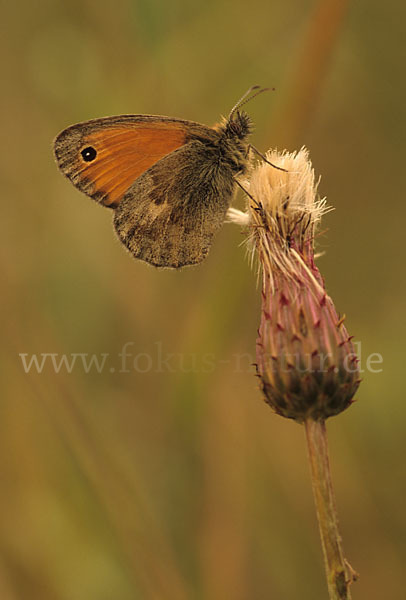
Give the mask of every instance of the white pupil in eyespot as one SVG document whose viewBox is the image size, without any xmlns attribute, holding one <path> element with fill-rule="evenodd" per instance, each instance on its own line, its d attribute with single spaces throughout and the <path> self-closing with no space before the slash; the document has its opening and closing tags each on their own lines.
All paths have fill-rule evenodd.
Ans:
<svg viewBox="0 0 406 600">
<path fill-rule="evenodd" d="M 84 161 L 89 162 L 93 161 L 96 158 L 97 154 L 96 149 L 90 146 L 85 148 L 81 151 L 81 155 Z"/>
</svg>

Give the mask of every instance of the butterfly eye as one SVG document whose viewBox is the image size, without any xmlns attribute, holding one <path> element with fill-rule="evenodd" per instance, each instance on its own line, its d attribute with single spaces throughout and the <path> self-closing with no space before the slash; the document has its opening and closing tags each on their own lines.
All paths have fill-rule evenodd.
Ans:
<svg viewBox="0 0 406 600">
<path fill-rule="evenodd" d="M 97 153 L 94 147 L 89 146 L 85 148 L 81 151 L 81 155 L 84 161 L 89 162 L 93 161 L 96 157 Z"/>
</svg>

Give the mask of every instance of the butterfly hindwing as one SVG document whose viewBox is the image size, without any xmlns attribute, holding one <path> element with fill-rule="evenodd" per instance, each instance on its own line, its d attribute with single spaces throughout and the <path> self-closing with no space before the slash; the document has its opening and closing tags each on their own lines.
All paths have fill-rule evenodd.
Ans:
<svg viewBox="0 0 406 600">
<path fill-rule="evenodd" d="M 120 240 L 135 257 L 146 261 L 156 266 L 176 268 L 201 262 L 207 255 L 214 235 L 223 224 L 225 215 L 230 203 L 235 186 L 232 170 L 225 167 L 218 169 L 218 155 L 206 145 L 194 140 L 161 159 L 142 174 L 126 193 L 115 211 L 114 218 L 114 225 Z"/>
</svg>

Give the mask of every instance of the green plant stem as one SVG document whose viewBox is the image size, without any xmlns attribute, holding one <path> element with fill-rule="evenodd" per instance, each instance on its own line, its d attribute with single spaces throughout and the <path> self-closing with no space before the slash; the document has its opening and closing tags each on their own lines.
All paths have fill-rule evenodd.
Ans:
<svg viewBox="0 0 406 600">
<path fill-rule="evenodd" d="M 338 526 L 338 521 L 331 478 L 328 450 L 327 434 L 325 420 L 315 421 L 308 418 L 305 422 L 305 427 L 311 472 L 312 484 L 318 519 L 325 564 L 329 596 L 330 600 L 350 600 L 351 596 L 349 587 L 351 580 L 355 579 L 354 573 L 344 558 Z"/>
</svg>

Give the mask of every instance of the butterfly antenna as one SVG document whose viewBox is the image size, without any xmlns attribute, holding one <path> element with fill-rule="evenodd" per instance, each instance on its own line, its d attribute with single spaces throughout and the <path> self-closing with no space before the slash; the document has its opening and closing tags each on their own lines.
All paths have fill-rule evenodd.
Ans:
<svg viewBox="0 0 406 600">
<path fill-rule="evenodd" d="M 257 96 L 262 93 L 270 90 L 270 88 L 261 88 L 257 85 L 253 85 L 255 86 L 250 87 L 233 107 L 229 115 L 229 119 L 231 121 L 234 114 L 237 110 Z M 255 91 L 254 95 L 250 95 L 250 94 Z"/>
</svg>

